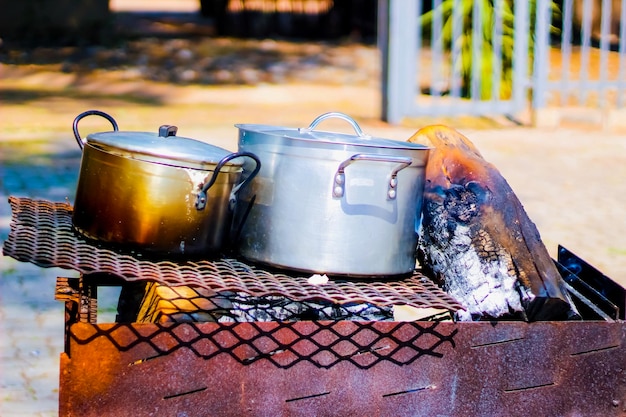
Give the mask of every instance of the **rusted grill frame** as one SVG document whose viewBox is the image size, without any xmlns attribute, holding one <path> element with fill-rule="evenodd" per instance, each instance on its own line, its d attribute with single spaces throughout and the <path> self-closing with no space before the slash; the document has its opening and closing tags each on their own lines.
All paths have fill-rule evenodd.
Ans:
<svg viewBox="0 0 626 417">
<path fill-rule="evenodd" d="M 548 415 L 621 416 L 626 415 L 625 328 L 623 323 L 578 322 L 522 323 L 444 323 L 435 324 L 438 332 L 451 335 L 452 343 L 443 343 L 437 347 L 437 355 L 422 355 L 406 366 L 383 360 L 363 369 L 346 359 L 325 367 L 306 360 L 283 368 L 272 360 L 283 353 L 268 345 L 268 350 L 250 351 L 256 360 L 245 361 L 233 353 L 223 352 L 207 359 L 199 357 L 186 346 L 176 349 L 175 344 L 186 344 L 185 336 L 190 332 L 201 340 L 221 332 L 225 325 L 218 323 L 189 323 L 172 328 L 149 324 L 75 324 L 69 327 L 69 352 L 61 355 L 60 416 L 126 416 L 171 415 L 204 416 L 209 415 L 232 416 L 322 415 L 427 416 L 439 415 L 508 416 Z M 416 322 L 398 331 L 398 322 L 362 323 L 365 329 L 375 326 L 378 332 L 394 332 L 408 343 L 418 344 L 432 336 L 428 333 L 416 334 L 411 329 L 434 324 Z M 339 333 L 354 322 L 292 322 L 282 324 L 285 333 L 305 334 L 320 325 L 330 325 Z M 278 324 L 270 322 L 233 324 L 229 329 L 244 338 L 249 334 L 270 336 Z M 166 355 L 154 355 L 154 348 L 146 343 L 133 344 L 138 335 L 148 336 L 170 346 Z M 337 345 L 337 354 L 356 357 L 372 355 L 376 352 L 355 352 Z M 312 354 L 302 347 L 301 355 Z"/>
<path fill-rule="evenodd" d="M 76 308 L 69 308 L 65 351 L 61 356 L 59 416 L 143 416 L 154 415 L 219 416 L 336 415 L 408 416 L 459 415 L 486 416 L 626 416 L 626 325 L 622 322 L 544 322 L 540 323 L 504 322 L 457 323 L 449 322 L 317 322 L 181 323 L 168 325 L 129 323 L 94 324 Z M 79 292 L 97 283 L 98 279 L 73 287 L 81 289 L 67 304 L 75 303 L 84 298 Z"/>
<path fill-rule="evenodd" d="M 424 322 L 309 322 L 188 323 L 168 325 L 128 323 L 94 324 L 98 279 L 81 277 L 82 282 L 60 278 L 57 287 L 57 297 L 66 303 L 66 345 L 61 357 L 59 407 L 60 416 L 81 416 L 214 415 L 227 416 L 326 415 L 421 416 L 444 415 L 509 416 L 547 415 L 626 416 L 626 327 L 623 322 L 545 322 L 541 323 L 501 322 L 482 323 Z M 53 266 L 65 262 L 54 257 L 40 260 L 31 252 L 47 253 L 37 244 L 57 227 L 56 223 L 41 225 L 35 212 L 34 222 L 19 231 L 28 237 L 26 246 L 16 241 L 12 226 L 13 240 L 4 251 L 19 260 Z M 42 242 L 54 245 L 53 255 L 66 254 L 68 242 Z M 139 275 L 121 281 L 129 284 L 142 279 Z M 95 263 L 89 272 L 99 271 L 100 264 Z M 50 209 L 31 201 L 37 209 Z"/>
</svg>

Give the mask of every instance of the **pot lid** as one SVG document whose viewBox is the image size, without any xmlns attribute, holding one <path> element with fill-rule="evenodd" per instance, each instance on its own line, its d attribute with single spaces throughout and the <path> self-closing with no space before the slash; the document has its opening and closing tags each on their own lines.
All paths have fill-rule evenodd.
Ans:
<svg viewBox="0 0 626 417">
<path fill-rule="evenodd" d="M 157 132 L 115 131 L 93 133 L 88 135 L 86 139 L 87 143 L 91 145 L 104 148 L 108 152 L 121 156 L 178 166 L 191 167 L 200 166 L 208 164 L 216 164 L 225 157 L 232 153 L 220 147 L 189 138 L 176 136 L 177 126 L 162 125 Z M 240 159 L 234 159 L 225 164 L 232 166 L 241 166 L 244 162 Z"/>
<path fill-rule="evenodd" d="M 364 133 L 354 119 L 342 113 L 336 112 L 329 112 L 318 117 L 306 128 L 291 128 L 257 124 L 237 124 L 236 127 L 244 131 L 264 134 L 287 139 L 339 145 L 361 146 L 392 149 L 421 150 L 430 149 L 429 147 L 422 144 L 377 137 L 373 137 Z M 339 118 L 348 122 L 355 129 L 355 134 L 349 134 L 315 130 L 316 126 L 323 120 L 330 118 Z"/>
</svg>

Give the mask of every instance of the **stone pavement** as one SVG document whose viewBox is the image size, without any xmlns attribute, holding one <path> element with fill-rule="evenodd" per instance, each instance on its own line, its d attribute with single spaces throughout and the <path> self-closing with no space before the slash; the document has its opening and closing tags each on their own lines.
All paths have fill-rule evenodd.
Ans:
<svg viewBox="0 0 626 417">
<path fill-rule="evenodd" d="M 62 348 L 63 326 L 63 306 L 54 300 L 54 280 L 56 275 L 63 273 L 55 270 L 44 270 L 33 265 L 20 263 L 8 257 L 1 257 L 0 262 L 2 277 L 0 284 L 0 352 L 2 382 L 0 384 L 0 415 L 56 415 L 58 392 L 58 356 Z M 55 166 L 56 157 L 48 157 L 46 162 L 41 157 L 34 160 L 24 159 L 11 160 L 14 152 L 10 147 L 2 146 L 1 177 L 0 197 L 2 201 L 0 208 L 0 238 L 3 242 L 8 235 L 9 208 L 6 201 L 8 195 L 15 195 L 59 199 L 58 192 L 62 193 L 73 183 L 75 176 L 67 170 L 63 173 L 49 167 Z"/>
<path fill-rule="evenodd" d="M 59 355 L 63 348 L 64 305 L 54 299 L 54 285 L 57 276 L 77 276 L 76 272 L 57 269 L 45 269 L 2 256 L 0 260 L 0 349 L 0 416 L 57 416 L 58 399 Z M 72 196 L 76 182 L 81 153 L 75 151 L 59 152 L 49 149 L 23 149 L 23 144 L 7 145 L 3 142 L 0 146 L 0 239 L 3 243 L 7 239 L 10 214 L 6 196 L 11 195 L 61 201 Z M 103 293 L 102 304 L 110 307 L 103 311 L 103 320 L 113 321 L 114 313 L 110 306 L 115 306 L 115 293 Z"/>
</svg>

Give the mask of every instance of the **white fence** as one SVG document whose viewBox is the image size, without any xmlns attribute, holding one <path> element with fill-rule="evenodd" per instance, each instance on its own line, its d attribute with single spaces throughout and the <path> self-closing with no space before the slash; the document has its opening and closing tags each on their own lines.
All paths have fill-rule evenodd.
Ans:
<svg viewBox="0 0 626 417">
<path fill-rule="evenodd" d="M 580 106 L 601 109 L 624 108 L 626 104 L 626 23 L 626 0 L 563 0 L 557 3 L 549 0 L 524 1 L 494 0 L 487 2 L 464 0 L 432 0 L 432 8 L 424 8 L 422 0 L 379 0 L 379 45 L 383 53 L 383 119 L 396 124 L 405 117 L 503 114 L 512 116 L 530 107 L 534 110 L 557 106 Z"/>
</svg>

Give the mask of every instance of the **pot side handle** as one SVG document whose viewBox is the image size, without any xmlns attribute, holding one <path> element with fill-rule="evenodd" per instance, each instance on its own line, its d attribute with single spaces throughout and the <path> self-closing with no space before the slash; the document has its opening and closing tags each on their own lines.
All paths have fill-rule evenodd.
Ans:
<svg viewBox="0 0 626 417">
<path fill-rule="evenodd" d="M 197 210 L 203 210 L 206 206 L 208 195 L 207 193 L 210 187 L 214 184 L 221 169 L 226 163 L 233 159 L 241 157 L 247 157 L 251 159 L 255 162 L 255 169 L 241 181 L 232 188 L 229 201 L 231 211 L 233 209 L 236 202 L 236 195 L 240 188 L 254 178 L 258 173 L 261 167 L 261 163 L 258 157 L 252 153 L 248 152 L 237 152 L 226 156 L 219 161 L 215 168 L 215 170 L 210 180 L 204 184 L 202 188 L 197 195 L 196 203 L 195 206 Z"/>
<path fill-rule="evenodd" d="M 316 128 L 318 124 L 327 119 L 332 118 L 338 118 L 347 121 L 353 128 L 358 136 L 363 139 L 368 139 L 372 137 L 364 133 L 358 124 L 354 119 L 347 115 L 343 113 L 339 112 L 329 112 L 321 115 L 314 119 L 311 123 L 308 128 L 300 128 L 299 132 L 303 133 L 312 131 Z"/>
<path fill-rule="evenodd" d="M 345 190 L 345 169 L 354 162 L 361 161 L 386 162 L 395 163 L 399 164 L 393 168 L 389 179 L 387 193 L 387 198 L 391 200 L 395 199 L 397 195 L 397 186 L 398 184 L 397 175 L 399 171 L 411 165 L 413 161 L 412 157 L 391 156 L 387 155 L 369 154 L 356 154 L 340 163 L 334 177 L 332 196 L 336 198 L 340 198 L 344 196 Z"/>
<path fill-rule="evenodd" d="M 73 130 L 74 136 L 80 148 L 83 149 L 86 143 L 86 139 L 81 138 L 78 129 L 78 122 L 87 116 L 93 115 L 97 115 L 102 117 L 108 120 L 112 125 L 114 131 L 118 131 L 118 127 L 117 123 L 113 117 L 106 113 L 98 110 L 89 110 L 79 114 L 74 120 L 73 123 Z"/>
</svg>

